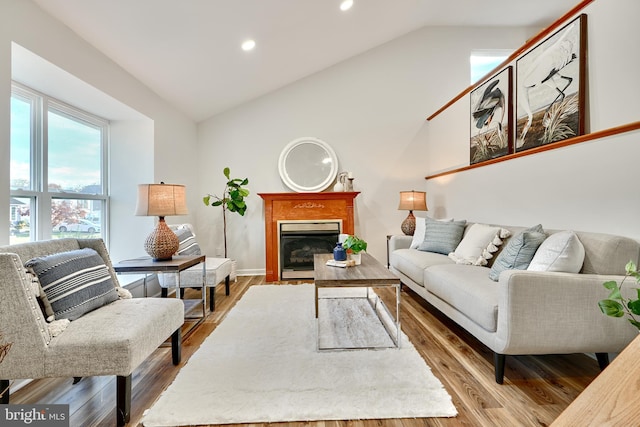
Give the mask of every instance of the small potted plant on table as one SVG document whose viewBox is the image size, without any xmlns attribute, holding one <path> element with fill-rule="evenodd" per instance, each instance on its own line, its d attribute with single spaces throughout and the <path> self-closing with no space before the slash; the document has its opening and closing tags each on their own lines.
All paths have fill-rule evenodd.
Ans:
<svg viewBox="0 0 640 427">
<path fill-rule="evenodd" d="M 367 247 L 367 242 L 354 235 L 350 235 L 343 241 L 343 248 L 349 252 L 351 259 L 355 262 L 356 266 L 361 264 L 361 252 L 366 251 Z"/>
</svg>

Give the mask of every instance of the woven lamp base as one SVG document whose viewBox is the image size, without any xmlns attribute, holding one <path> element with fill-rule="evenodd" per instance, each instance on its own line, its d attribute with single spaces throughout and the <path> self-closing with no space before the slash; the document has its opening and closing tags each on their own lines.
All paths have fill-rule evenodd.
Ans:
<svg viewBox="0 0 640 427">
<path fill-rule="evenodd" d="M 179 241 L 176 235 L 165 223 L 164 217 L 161 217 L 156 227 L 145 241 L 144 247 L 146 252 L 152 257 L 153 261 L 163 261 L 172 259 L 172 255 L 176 253 L 179 247 Z"/>
<path fill-rule="evenodd" d="M 409 214 L 406 219 L 402 222 L 401 227 L 401 229 L 405 235 L 409 235 L 413 236 L 414 235 L 416 222 L 415 218 L 412 212 L 413 211 L 409 211 Z"/>
</svg>

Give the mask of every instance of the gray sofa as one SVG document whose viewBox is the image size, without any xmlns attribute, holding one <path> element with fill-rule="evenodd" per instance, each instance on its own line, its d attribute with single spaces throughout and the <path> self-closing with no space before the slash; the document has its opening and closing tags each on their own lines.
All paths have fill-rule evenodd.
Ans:
<svg viewBox="0 0 640 427">
<path fill-rule="evenodd" d="M 0 330 L 4 344 L 10 343 L 11 347 L 0 365 L 0 391 L 7 389 L 0 402 L 9 403 L 9 380 L 55 377 L 72 377 L 76 380 L 86 376 L 117 375 L 117 423 L 122 426 L 130 420 L 131 376 L 133 371 L 168 338 L 172 337 L 173 365 L 179 364 L 181 357 L 181 327 L 184 321 L 184 309 L 182 301 L 175 299 L 145 298 L 124 299 L 119 298 L 72 321 L 62 320 L 67 326 L 62 332 L 52 333 L 38 302 L 31 292 L 32 279 L 23 265 L 30 259 L 86 248 L 94 249 L 104 262 L 102 269 L 103 277 L 105 264 L 117 291 L 119 286 L 106 247 L 101 239 L 62 239 L 0 247 Z"/>
<path fill-rule="evenodd" d="M 505 355 L 591 353 L 595 353 L 602 369 L 608 364 L 608 353 L 619 353 L 639 332 L 625 320 L 606 317 L 600 310 L 596 302 L 607 297 L 608 291 L 601 285 L 607 280 L 620 280 L 624 275 L 624 268 L 629 260 L 639 261 L 640 243 L 628 238 L 597 233 L 575 232 L 584 247 L 584 261 L 578 273 L 518 270 L 506 270 L 501 272 L 497 281 L 489 279 L 489 268 L 499 253 L 490 260 L 487 266 L 457 264 L 447 255 L 410 248 L 412 237 L 396 235 L 389 239 L 389 269 L 400 277 L 403 283 L 494 351 L 495 381 L 503 384 Z M 511 237 L 506 238 L 501 248 L 505 247 L 511 238 L 523 231 L 524 227 L 501 226 L 511 232 Z M 468 232 L 472 224 L 467 224 L 464 233 Z M 545 230 L 548 235 L 557 232 Z"/>
</svg>

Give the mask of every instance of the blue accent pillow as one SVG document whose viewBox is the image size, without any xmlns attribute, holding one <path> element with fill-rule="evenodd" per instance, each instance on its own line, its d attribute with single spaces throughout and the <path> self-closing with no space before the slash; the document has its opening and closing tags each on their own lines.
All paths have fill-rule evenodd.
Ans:
<svg viewBox="0 0 640 427">
<path fill-rule="evenodd" d="M 509 240 L 507 244 L 497 257 L 489 273 L 489 278 L 497 282 L 502 271 L 514 269 L 519 270 L 526 270 L 533 258 L 538 248 L 547 237 L 543 229 L 542 225 L 538 224 L 521 232 Z"/>
<path fill-rule="evenodd" d="M 30 259 L 24 266 L 30 269 L 36 274 L 48 301 L 52 308 L 56 319 L 65 319 L 74 320 L 86 313 L 117 300 L 118 295 L 110 273 L 101 256 L 94 249 L 87 248 Z"/>
<path fill-rule="evenodd" d="M 426 217 L 425 220 L 425 236 L 423 241 L 418 248 L 418 250 L 438 253 L 446 255 L 454 251 L 462 239 L 466 223 L 466 220 L 446 222 L 439 221 Z"/>
</svg>

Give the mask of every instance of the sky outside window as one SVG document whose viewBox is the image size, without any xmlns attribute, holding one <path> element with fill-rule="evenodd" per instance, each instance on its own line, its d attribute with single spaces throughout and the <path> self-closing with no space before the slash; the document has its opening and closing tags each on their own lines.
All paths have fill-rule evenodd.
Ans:
<svg viewBox="0 0 640 427">
<path fill-rule="evenodd" d="M 88 194 L 101 192 L 100 190 L 89 186 L 101 186 L 101 131 L 97 128 L 69 118 L 62 114 L 50 110 L 48 114 L 49 149 L 48 168 L 49 191 L 81 192 Z"/>
<path fill-rule="evenodd" d="M 492 51 L 490 52 L 472 52 L 470 59 L 470 83 L 473 84 L 479 81 L 483 77 L 485 76 L 508 58 L 512 51 Z"/>
<path fill-rule="evenodd" d="M 48 114 L 48 149 L 48 173 L 49 191 L 81 192 L 91 194 L 101 192 L 101 164 L 102 160 L 101 135 L 101 129 L 70 118 L 51 109 Z M 10 169 L 11 189 L 15 189 L 32 190 L 30 180 L 32 167 L 31 162 L 31 124 L 32 116 L 30 103 L 15 97 L 11 97 L 11 164 Z"/>
<path fill-rule="evenodd" d="M 30 173 L 31 169 L 31 104 L 18 98 L 12 97 L 11 102 L 10 158 L 10 185 L 12 190 L 29 190 L 31 185 Z"/>
</svg>

